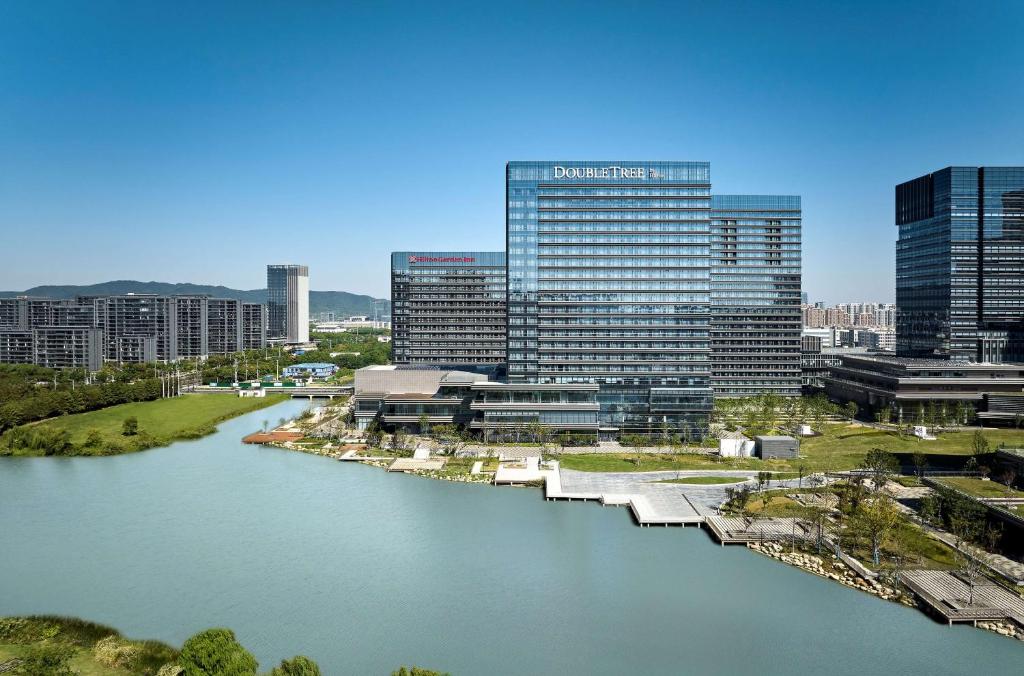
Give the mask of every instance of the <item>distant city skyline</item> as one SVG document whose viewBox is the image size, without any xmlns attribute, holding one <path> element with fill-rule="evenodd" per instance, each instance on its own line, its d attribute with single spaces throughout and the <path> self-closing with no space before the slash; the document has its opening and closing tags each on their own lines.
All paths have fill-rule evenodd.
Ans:
<svg viewBox="0 0 1024 676">
<path fill-rule="evenodd" d="M 1024 65 L 1024 5 L 994 3 L 980 13 L 961 3 L 825 5 L 675 4 L 519 4 L 512 15 L 499 6 L 221 4 L 166 7 L 101 3 L 7 4 L 0 13 L 0 79 L 6 91 L 0 109 L 0 229 L 9 255 L 0 271 L 0 290 L 18 291 L 41 284 L 84 284 L 117 279 L 218 284 L 241 289 L 263 288 L 262 265 L 299 258 L 313 269 L 312 288 L 388 297 L 389 253 L 398 250 L 431 250 L 439 241 L 456 250 L 501 250 L 505 244 L 504 168 L 507 161 L 547 158 L 652 158 L 711 161 L 713 192 L 789 194 L 802 196 L 804 289 L 812 302 L 894 302 L 894 185 L 950 165 L 1024 165 L 1024 128 L 1018 123 L 1024 92 L 1014 86 Z"/>
</svg>

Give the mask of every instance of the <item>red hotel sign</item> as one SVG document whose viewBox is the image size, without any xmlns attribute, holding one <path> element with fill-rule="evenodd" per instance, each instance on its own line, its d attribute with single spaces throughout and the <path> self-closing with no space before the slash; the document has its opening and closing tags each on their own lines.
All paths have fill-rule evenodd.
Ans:
<svg viewBox="0 0 1024 676">
<path fill-rule="evenodd" d="M 442 257 L 424 256 L 410 255 L 408 263 L 470 263 L 475 262 L 475 257 Z"/>
</svg>

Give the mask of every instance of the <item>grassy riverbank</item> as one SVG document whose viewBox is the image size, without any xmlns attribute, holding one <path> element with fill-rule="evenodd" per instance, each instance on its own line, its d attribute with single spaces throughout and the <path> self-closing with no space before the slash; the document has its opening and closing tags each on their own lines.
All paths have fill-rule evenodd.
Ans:
<svg viewBox="0 0 1024 676">
<path fill-rule="evenodd" d="M 172 398 L 124 404 L 90 412 L 53 418 L 12 429 L 0 436 L 0 455 L 31 456 L 54 455 L 70 456 L 91 455 L 109 455 L 133 452 L 166 445 L 178 440 L 199 438 L 213 432 L 217 424 L 228 419 L 282 402 L 287 399 L 287 395 L 269 395 L 263 398 L 242 398 L 225 394 L 195 394 Z M 136 434 L 124 435 L 125 421 L 133 418 L 137 421 Z"/>
<path fill-rule="evenodd" d="M 634 454 L 564 454 L 559 458 L 564 468 L 584 471 L 605 472 L 627 472 L 669 470 L 740 469 L 759 471 L 795 472 L 802 464 L 806 471 L 838 471 L 857 468 L 871 449 L 879 448 L 896 454 L 908 454 L 920 451 L 928 455 L 958 455 L 967 456 L 972 454 L 974 431 L 944 432 L 935 441 L 924 441 L 912 436 L 900 436 L 895 432 L 860 425 L 837 424 L 826 426 L 822 435 L 802 439 L 800 452 L 802 457 L 797 459 L 722 458 L 694 453 Z M 984 435 L 990 446 L 1024 446 L 1024 430 L 1008 429 L 985 429 Z"/>
<path fill-rule="evenodd" d="M 33 616 L 21 618 L 0 618 L 0 664 L 16 659 L 33 661 L 60 653 L 68 656 L 71 669 L 82 676 L 120 676 L 128 674 L 154 675 L 165 664 L 175 661 L 178 657 L 178 650 L 157 641 L 138 641 L 125 639 L 116 629 L 78 619 L 52 616 Z"/>
</svg>

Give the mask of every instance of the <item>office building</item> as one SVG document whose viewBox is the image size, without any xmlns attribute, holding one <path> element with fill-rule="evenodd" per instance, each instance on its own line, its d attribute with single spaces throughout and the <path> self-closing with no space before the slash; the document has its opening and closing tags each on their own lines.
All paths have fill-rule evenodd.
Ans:
<svg viewBox="0 0 1024 676">
<path fill-rule="evenodd" d="M 206 323 L 206 346 L 209 354 L 228 354 L 238 352 L 244 349 L 243 342 L 243 323 L 242 302 L 234 299 L 219 299 L 211 298 L 207 300 Z"/>
<path fill-rule="evenodd" d="M 0 329 L 23 329 L 28 329 L 27 308 L 26 297 L 7 297 L 5 298 L 0 298 Z"/>
<path fill-rule="evenodd" d="M 506 257 L 504 252 L 394 252 L 391 257 L 392 362 L 396 364 L 429 365 L 495 374 L 504 365 L 506 354 Z M 354 324 L 342 322 L 342 328 L 352 328 Z M 366 324 L 370 318 L 361 318 Z"/>
<path fill-rule="evenodd" d="M 0 328 L 0 363 L 7 364 L 33 364 L 33 335 L 31 330 L 15 328 Z"/>
<path fill-rule="evenodd" d="M 856 345 L 870 349 L 894 352 L 895 348 L 896 338 L 895 331 L 887 329 L 859 329 Z"/>
<path fill-rule="evenodd" d="M 264 349 L 267 345 L 268 323 L 268 309 L 265 304 L 255 303 L 241 303 L 242 327 L 242 350 Z"/>
<path fill-rule="evenodd" d="M 173 337 L 175 333 L 175 303 L 171 297 L 144 294 L 127 294 L 108 297 L 104 305 L 105 359 L 119 363 L 132 362 L 170 361 L 176 358 Z"/>
<path fill-rule="evenodd" d="M 91 371 L 97 371 L 102 367 L 104 350 L 103 332 L 96 328 L 77 326 L 53 326 L 32 329 L 32 363 L 43 367 L 59 369 L 68 368 L 81 368 Z"/>
<path fill-rule="evenodd" d="M 715 397 L 746 397 L 769 393 L 785 396 L 799 396 L 801 389 L 801 202 L 798 196 L 754 195 L 713 195 L 711 202 L 711 383 Z"/>
<path fill-rule="evenodd" d="M 207 326 L 208 318 L 208 298 L 204 296 L 174 296 L 172 300 L 173 308 L 172 332 L 168 359 L 173 360 L 181 358 L 200 358 L 209 355 Z"/>
<path fill-rule="evenodd" d="M 268 339 L 291 343 L 307 343 L 309 339 L 309 278 L 308 267 L 303 265 L 267 265 L 268 309 Z"/>
<path fill-rule="evenodd" d="M 895 220 L 899 229 L 896 256 L 897 354 L 905 357 L 934 358 L 993 363 L 1024 361 L 1024 175 L 1024 167 L 949 167 L 896 186 Z"/>
<path fill-rule="evenodd" d="M 510 383 L 565 384 L 598 384 L 601 436 L 673 430 L 699 434 L 705 429 L 712 403 L 710 326 L 711 226 L 710 168 L 707 162 L 510 162 L 506 169 L 508 281 L 508 379 Z"/>
<path fill-rule="evenodd" d="M 961 424 L 969 422 L 975 417 L 997 421 L 1006 417 L 1000 415 L 1006 396 L 1019 395 L 1024 389 L 1024 365 L 970 362 L 959 360 L 910 358 L 863 353 L 863 355 L 842 355 L 840 364 L 832 367 L 830 374 L 824 378 L 827 394 L 838 401 L 855 401 L 862 409 L 876 411 L 886 408 L 893 410 L 893 420 L 917 421 L 916 414 L 924 407 L 946 407 L 948 413 L 960 402 L 970 407 L 969 419 L 960 419 Z M 989 402 L 997 404 L 990 407 Z"/>
</svg>

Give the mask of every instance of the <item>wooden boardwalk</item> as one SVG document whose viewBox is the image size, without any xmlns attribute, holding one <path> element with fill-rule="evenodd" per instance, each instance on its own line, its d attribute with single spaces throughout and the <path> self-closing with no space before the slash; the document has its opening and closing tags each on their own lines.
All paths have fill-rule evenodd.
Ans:
<svg viewBox="0 0 1024 676">
<path fill-rule="evenodd" d="M 1009 620 L 1024 628 L 1024 599 L 985 578 L 980 578 L 974 589 L 974 604 L 967 603 L 970 596 L 970 586 L 957 576 L 947 571 L 914 570 L 903 573 L 902 582 L 932 610 L 945 619 L 949 624 L 965 622 L 975 624 L 980 621 L 1002 621 Z"/>
<path fill-rule="evenodd" d="M 795 536 L 799 540 L 813 539 L 816 535 L 808 530 L 807 525 L 798 519 L 790 518 L 750 519 L 739 517 L 707 516 L 706 522 L 715 538 L 723 545 L 730 544 L 743 544 L 770 541 L 789 540 Z"/>
</svg>

